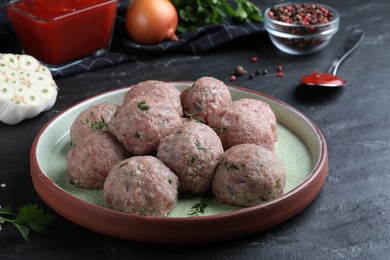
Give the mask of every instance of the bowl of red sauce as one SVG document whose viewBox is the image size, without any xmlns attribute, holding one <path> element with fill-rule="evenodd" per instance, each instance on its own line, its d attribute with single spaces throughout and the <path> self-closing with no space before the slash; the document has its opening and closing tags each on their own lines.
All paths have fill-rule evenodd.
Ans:
<svg viewBox="0 0 390 260">
<path fill-rule="evenodd" d="M 53 70 L 62 68 L 78 62 L 90 56 L 99 56 L 107 52 L 110 47 L 116 15 L 118 0 L 6 0 L 5 3 L 6 10 L 12 25 L 21 45 L 23 52 L 33 56 Z"/>
<path fill-rule="evenodd" d="M 264 14 L 264 22 L 265 28 L 268 33 L 271 40 L 277 48 L 284 52 L 295 55 L 301 55 L 314 53 L 319 51 L 329 44 L 332 38 L 337 32 L 339 28 L 340 16 L 338 12 L 333 8 L 325 5 L 314 3 L 286 3 L 269 7 Z"/>
</svg>

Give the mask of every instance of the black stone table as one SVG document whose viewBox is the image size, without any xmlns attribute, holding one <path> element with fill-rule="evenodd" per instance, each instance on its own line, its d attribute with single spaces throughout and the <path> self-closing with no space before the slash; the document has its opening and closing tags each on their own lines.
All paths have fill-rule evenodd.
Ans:
<svg viewBox="0 0 390 260">
<path fill-rule="evenodd" d="M 0 234 L 0 259 L 115 259 L 119 258 L 142 259 L 315 259 L 389 259 L 390 255 L 390 77 L 390 2 L 383 0 L 362 1 L 347 0 L 343 1 L 320 1 L 336 8 L 341 14 L 341 29 L 327 48 L 316 54 L 304 56 L 293 56 L 282 53 L 273 46 L 265 32 L 233 41 L 199 55 L 167 54 L 130 62 L 87 73 L 56 79 L 59 89 L 58 100 L 51 110 L 15 126 L 10 126 L 0 123 L 0 185 L 0 206 L 10 205 L 14 210 L 28 203 L 35 203 L 56 215 L 53 224 L 43 233 L 31 233 L 30 240 L 27 244 L 11 225 L 4 224 Z M 327 141 L 329 152 L 329 170 L 326 182 L 319 196 L 305 209 L 289 220 L 273 228 L 251 236 L 231 241 L 202 245 L 175 246 L 146 244 L 122 240 L 95 233 L 68 221 L 50 209 L 40 198 L 32 185 L 29 166 L 29 154 L 32 143 L 39 130 L 55 115 L 73 104 L 93 95 L 150 79 L 169 81 L 193 81 L 205 75 L 213 76 L 225 82 L 264 93 L 290 104 L 309 117 L 322 131 Z M 349 31 L 358 27 L 366 31 L 365 39 L 351 57 L 347 59 L 338 74 L 347 80 L 347 86 L 339 89 L 314 89 L 300 86 L 298 82 L 299 77 L 314 70 L 326 70 L 345 39 Z M 241 65 L 250 70 L 267 69 L 269 74 L 251 79 L 240 77 L 234 83 L 228 80 L 236 65 Z M 8 51 L 12 38 L 0 43 L 0 52 Z M 262 8 L 282 1 L 259 1 Z M 276 77 L 276 67 L 283 66 L 284 77 Z M 258 56 L 258 63 L 249 62 L 252 56 Z"/>
</svg>

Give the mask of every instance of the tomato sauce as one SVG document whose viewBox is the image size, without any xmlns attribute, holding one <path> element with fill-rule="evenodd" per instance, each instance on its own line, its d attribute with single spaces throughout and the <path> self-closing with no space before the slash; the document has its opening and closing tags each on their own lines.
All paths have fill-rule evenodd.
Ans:
<svg viewBox="0 0 390 260">
<path fill-rule="evenodd" d="M 328 73 L 315 72 L 308 75 L 303 76 L 300 81 L 304 84 L 313 85 L 330 85 L 328 86 L 335 85 L 342 85 L 346 83 L 344 79 L 341 78 Z"/>
<path fill-rule="evenodd" d="M 117 4 L 118 0 L 21 0 L 17 1 L 10 1 L 6 4 L 7 12 L 16 33 L 20 41 L 23 51 L 33 56 L 39 60 L 49 65 L 59 65 L 71 62 L 109 48 L 116 15 Z"/>
</svg>

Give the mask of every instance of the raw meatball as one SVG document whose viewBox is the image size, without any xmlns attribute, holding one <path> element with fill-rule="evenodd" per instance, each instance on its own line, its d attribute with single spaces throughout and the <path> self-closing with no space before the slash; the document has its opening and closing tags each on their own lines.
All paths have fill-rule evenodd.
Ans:
<svg viewBox="0 0 390 260">
<path fill-rule="evenodd" d="M 218 166 L 212 185 L 212 190 L 216 200 L 221 203 L 243 206 L 249 206 L 270 200 L 282 194 L 285 186 L 286 176 L 283 165 L 275 153 L 254 144 L 243 144 L 232 147 L 225 152 Z"/>
<path fill-rule="evenodd" d="M 108 176 L 104 185 L 104 196 L 108 206 L 115 210 L 141 215 L 152 216 L 166 216 L 176 205 L 178 197 L 178 178 L 169 168 L 156 158 L 151 156 L 136 156 L 125 160 L 113 167 Z"/>
<path fill-rule="evenodd" d="M 171 133 L 174 129 L 182 124 L 181 117 L 170 103 L 159 97 L 143 96 L 137 96 L 120 106 L 109 124 L 109 130 L 125 147 L 129 152 L 135 155 L 145 155 L 157 150 L 157 147 L 161 138 Z"/>
<path fill-rule="evenodd" d="M 101 189 L 108 174 L 112 167 L 119 162 L 125 159 L 129 154 L 117 141 L 109 132 L 97 132 L 88 134 L 78 141 L 71 149 L 68 154 L 67 161 L 67 174 L 70 180 L 70 182 L 80 187 L 90 189 Z"/>
<path fill-rule="evenodd" d="M 176 109 L 180 116 L 183 116 L 183 111 L 180 99 L 180 92 L 177 88 L 170 84 L 162 81 L 152 80 L 141 82 L 137 84 L 132 86 L 126 94 L 125 94 L 123 103 L 126 103 L 133 98 L 137 96 L 155 96 L 163 98 L 167 102 L 171 102 L 175 109 Z"/>
<path fill-rule="evenodd" d="M 196 194 L 205 192 L 210 190 L 211 184 L 217 164 L 224 151 L 220 140 L 216 133 L 207 125 L 190 120 L 186 122 L 173 133 L 162 139 L 158 147 L 157 158 L 167 165 L 179 178 L 180 184 L 180 191 Z"/>
<path fill-rule="evenodd" d="M 265 118 L 269 123 L 272 131 L 274 135 L 274 141 L 278 140 L 277 139 L 277 124 L 276 117 L 273 111 L 269 105 L 269 104 L 260 100 L 244 98 L 233 102 L 237 105 L 235 106 L 240 106 L 247 107 L 253 111 L 254 112 L 259 114 L 259 117 Z"/>
<path fill-rule="evenodd" d="M 230 93 L 226 85 L 221 81 L 212 77 L 203 77 L 194 82 L 195 83 L 191 87 L 184 90 L 181 95 L 181 100 L 184 112 L 193 115 L 195 119 L 201 120 L 207 123 L 209 119 L 215 112 L 228 105 L 232 102 Z"/>
<path fill-rule="evenodd" d="M 221 139 L 224 149 L 226 150 L 235 145 L 246 143 L 256 144 L 266 148 L 272 151 L 275 149 L 274 136 L 270 125 L 266 118 L 252 109 L 250 106 L 242 106 L 241 102 L 235 101 L 229 106 L 225 107 L 211 118 L 208 125 L 213 128 Z"/>
<path fill-rule="evenodd" d="M 76 143 L 85 136 L 90 133 L 99 131 L 103 130 L 104 132 L 107 128 L 107 124 L 111 119 L 118 107 L 118 105 L 109 103 L 101 103 L 103 104 L 98 104 L 90 107 L 81 112 L 74 121 L 70 129 L 70 135 L 72 143 Z"/>
</svg>

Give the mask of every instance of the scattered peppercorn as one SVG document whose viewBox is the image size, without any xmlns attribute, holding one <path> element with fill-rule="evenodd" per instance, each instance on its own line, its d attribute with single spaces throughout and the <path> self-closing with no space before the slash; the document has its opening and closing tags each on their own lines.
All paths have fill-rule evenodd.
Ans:
<svg viewBox="0 0 390 260">
<path fill-rule="evenodd" d="M 248 79 L 253 79 L 255 77 L 254 73 L 250 73 L 248 77 Z"/>
<path fill-rule="evenodd" d="M 243 66 L 237 66 L 235 69 L 235 75 L 237 76 L 241 76 L 247 73 L 247 72 L 244 68 Z"/>
<path fill-rule="evenodd" d="M 256 56 L 254 56 L 251 58 L 251 62 L 257 62 L 258 60 Z"/>
<path fill-rule="evenodd" d="M 280 78 L 281 76 L 282 78 L 284 74 L 282 73 L 284 72 L 277 72 L 276 76 Z"/>
<path fill-rule="evenodd" d="M 278 66 L 277 69 L 278 72 L 281 72 L 283 68 L 281 67 L 283 66 Z"/>
<path fill-rule="evenodd" d="M 262 75 L 264 75 L 268 74 L 268 70 L 264 69 L 262 73 Z"/>
<path fill-rule="evenodd" d="M 255 76 L 259 76 L 261 73 L 261 72 L 258 68 L 255 72 Z"/>
<path fill-rule="evenodd" d="M 235 75 L 231 75 L 229 80 L 231 81 L 235 81 L 236 80 L 236 76 Z"/>
</svg>

